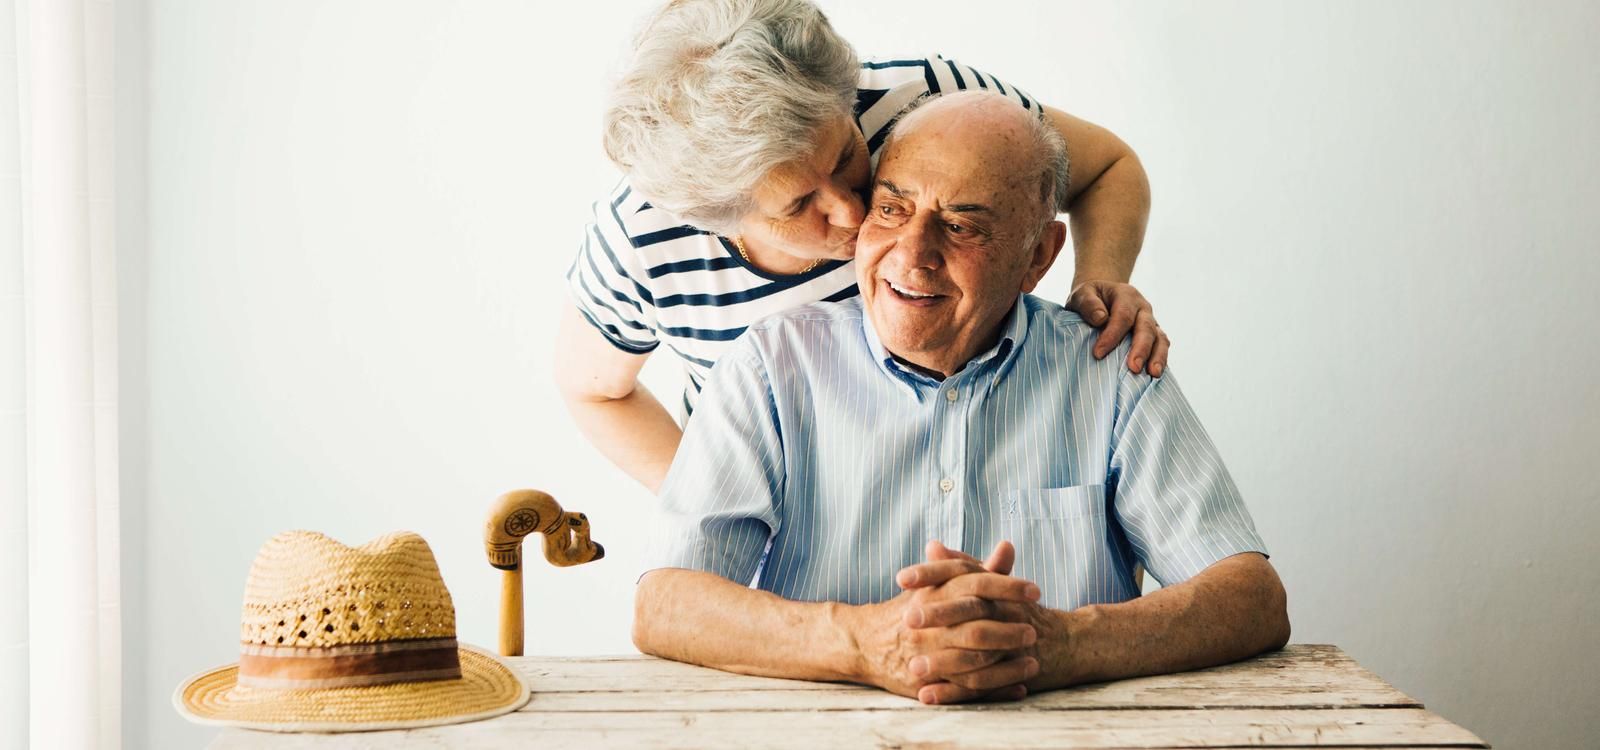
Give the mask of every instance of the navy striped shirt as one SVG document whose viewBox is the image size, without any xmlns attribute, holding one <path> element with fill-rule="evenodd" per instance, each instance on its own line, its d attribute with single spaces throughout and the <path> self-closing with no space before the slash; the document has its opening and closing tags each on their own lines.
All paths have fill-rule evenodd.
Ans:
<svg viewBox="0 0 1600 750">
<path fill-rule="evenodd" d="M 643 355 L 665 343 L 685 364 L 689 382 L 684 395 L 684 409 L 690 412 L 713 364 L 750 323 L 777 312 L 812 302 L 841 300 L 857 295 L 853 261 L 828 261 L 808 273 L 792 276 L 769 275 L 745 263 L 729 240 L 690 225 L 670 212 L 654 207 L 624 179 L 609 196 L 595 202 L 577 257 L 568 272 L 569 291 L 581 314 L 618 348 Z M 975 69 L 936 56 L 862 62 L 854 113 L 874 163 L 895 118 L 919 98 L 931 93 L 979 88 L 999 91 L 1042 116 L 1042 106 L 1024 92 Z"/>
<path fill-rule="evenodd" d="M 1030 295 L 1021 295 L 996 345 L 942 383 L 900 367 L 883 349 L 857 297 L 841 303 L 817 303 L 758 322 L 724 355 L 686 432 L 663 488 L 648 566 L 706 571 L 795 600 L 860 604 L 887 600 L 900 592 L 893 575 L 902 567 L 919 562 L 929 538 L 982 558 L 1002 539 L 1017 545 L 1015 574 L 1039 584 L 1045 605 L 1062 610 L 1138 597 L 1132 570 L 1139 561 L 1165 586 L 1186 580 L 1227 555 L 1266 550 L 1233 482 L 1170 371 L 1158 380 L 1122 367 L 1130 342 L 1102 360 L 1091 356 L 1097 332 L 1071 311 Z"/>
</svg>

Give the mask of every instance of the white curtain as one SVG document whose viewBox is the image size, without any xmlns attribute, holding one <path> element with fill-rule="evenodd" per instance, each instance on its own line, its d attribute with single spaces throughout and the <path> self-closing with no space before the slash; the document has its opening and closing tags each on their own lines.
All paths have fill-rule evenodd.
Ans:
<svg viewBox="0 0 1600 750">
<path fill-rule="evenodd" d="M 0 139 L 0 450 L 0 747 L 70 749 L 120 746 L 121 616 L 117 466 L 117 347 L 113 180 L 113 4 L 107 0 L 0 0 Z"/>
</svg>

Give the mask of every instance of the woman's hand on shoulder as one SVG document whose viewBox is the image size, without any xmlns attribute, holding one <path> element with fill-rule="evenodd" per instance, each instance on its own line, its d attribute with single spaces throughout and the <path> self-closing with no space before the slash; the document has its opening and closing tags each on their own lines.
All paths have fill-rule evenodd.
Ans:
<svg viewBox="0 0 1600 750">
<path fill-rule="evenodd" d="M 1074 288 L 1065 305 L 1092 326 L 1102 329 L 1093 348 L 1093 354 L 1098 359 L 1103 358 L 1116 348 L 1123 338 L 1132 333 L 1132 342 L 1125 364 L 1135 374 L 1146 371 L 1153 377 L 1160 377 L 1166 369 L 1170 340 L 1155 320 L 1152 307 L 1142 293 L 1130 284 L 1110 281 L 1086 281 Z"/>
</svg>

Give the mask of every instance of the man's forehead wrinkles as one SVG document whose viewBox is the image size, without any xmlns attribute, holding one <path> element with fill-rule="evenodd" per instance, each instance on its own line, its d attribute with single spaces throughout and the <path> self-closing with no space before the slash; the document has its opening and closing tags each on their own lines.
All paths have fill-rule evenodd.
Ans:
<svg viewBox="0 0 1600 750">
<path fill-rule="evenodd" d="M 967 201 L 947 203 L 940 201 L 936 194 L 933 202 L 942 203 L 941 210 L 955 213 L 972 214 L 977 213 L 992 214 L 996 213 L 994 207 L 987 203 Z M 919 197 L 918 189 L 896 183 L 892 180 L 885 178 L 879 178 L 876 183 L 881 187 L 897 197 L 913 199 Z"/>
</svg>

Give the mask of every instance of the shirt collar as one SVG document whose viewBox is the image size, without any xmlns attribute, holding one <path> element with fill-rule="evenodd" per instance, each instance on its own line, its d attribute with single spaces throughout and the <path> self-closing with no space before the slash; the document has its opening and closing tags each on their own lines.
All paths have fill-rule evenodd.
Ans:
<svg viewBox="0 0 1600 750">
<path fill-rule="evenodd" d="M 1029 319 L 1025 295 L 1020 294 L 1001 326 L 1002 333 L 994 346 L 972 358 L 959 372 L 946 379 L 945 383 L 951 383 L 993 366 L 998 377 L 1008 371 L 1026 337 Z M 884 346 L 876 331 L 870 312 L 862 303 L 863 330 L 869 351 L 880 371 L 902 384 L 908 392 L 920 401 L 923 388 L 937 389 L 942 383 L 896 362 Z"/>
</svg>

